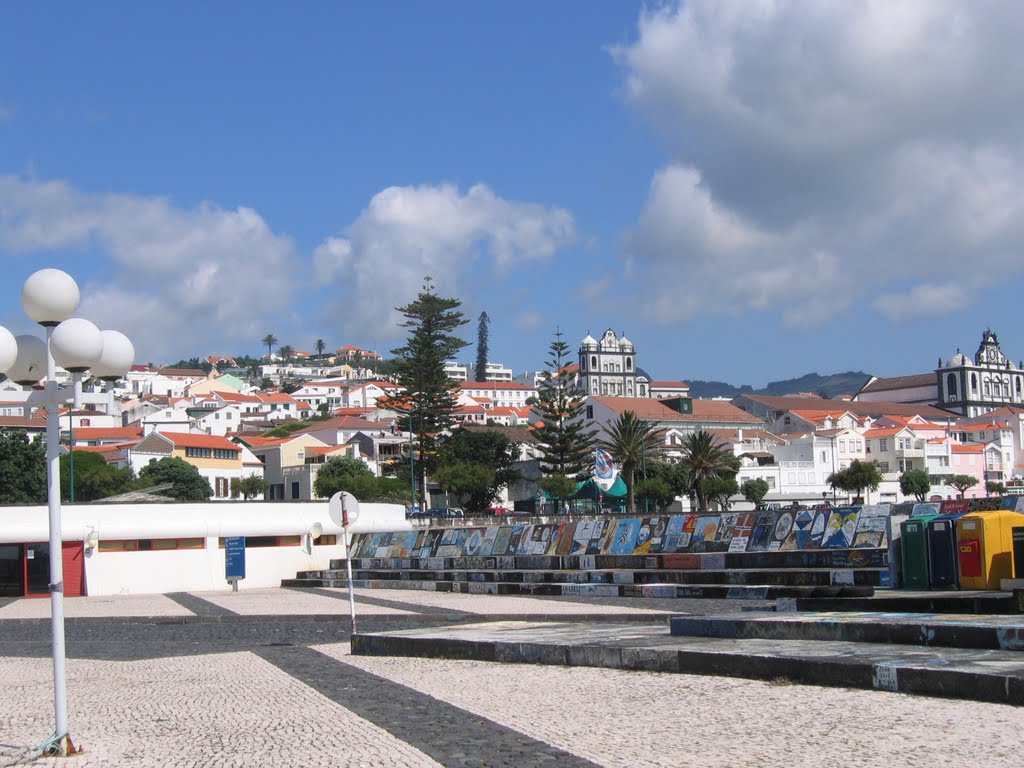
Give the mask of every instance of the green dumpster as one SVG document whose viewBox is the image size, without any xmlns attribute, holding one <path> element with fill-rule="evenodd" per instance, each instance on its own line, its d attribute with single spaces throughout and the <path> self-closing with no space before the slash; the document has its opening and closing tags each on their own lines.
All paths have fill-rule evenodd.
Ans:
<svg viewBox="0 0 1024 768">
<path fill-rule="evenodd" d="M 930 586 L 929 573 L 928 540 L 927 531 L 929 522 L 937 516 L 936 514 L 928 514 L 917 517 L 911 517 L 901 523 L 902 565 L 903 587 L 907 589 L 928 590 Z"/>
</svg>

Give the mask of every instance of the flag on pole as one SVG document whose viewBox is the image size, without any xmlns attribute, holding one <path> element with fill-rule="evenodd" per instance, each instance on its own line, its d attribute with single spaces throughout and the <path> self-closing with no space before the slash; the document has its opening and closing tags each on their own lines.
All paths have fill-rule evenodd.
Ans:
<svg viewBox="0 0 1024 768">
<path fill-rule="evenodd" d="M 609 452 L 601 448 L 597 448 L 595 458 L 595 470 L 594 479 L 599 488 L 605 491 L 609 490 L 612 486 L 617 478 L 618 472 L 615 467 L 613 457 Z"/>
</svg>

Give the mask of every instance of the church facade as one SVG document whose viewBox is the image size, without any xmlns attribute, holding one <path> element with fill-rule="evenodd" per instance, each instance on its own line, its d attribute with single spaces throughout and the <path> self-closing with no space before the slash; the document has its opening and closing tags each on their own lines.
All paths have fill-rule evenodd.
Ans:
<svg viewBox="0 0 1024 768">
<path fill-rule="evenodd" d="M 650 382 L 646 374 L 637 368 L 635 347 L 624 334 L 618 338 L 612 329 L 607 329 L 599 341 L 588 334 L 582 341 L 579 350 L 579 386 L 586 394 L 617 397 L 650 397 Z"/>
<path fill-rule="evenodd" d="M 979 347 L 972 360 L 958 350 L 952 358 L 944 362 L 940 359 L 936 373 L 938 393 L 938 406 L 968 417 L 978 416 L 1005 406 L 1024 406 L 1024 364 L 1015 364 L 1003 354 L 995 333 L 991 329 L 984 331 Z"/>
</svg>

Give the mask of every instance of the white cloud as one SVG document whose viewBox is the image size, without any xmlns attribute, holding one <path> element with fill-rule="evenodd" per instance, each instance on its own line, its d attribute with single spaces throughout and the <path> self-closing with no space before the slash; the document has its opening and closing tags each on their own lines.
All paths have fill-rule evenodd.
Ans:
<svg viewBox="0 0 1024 768">
<path fill-rule="evenodd" d="M 496 270 L 506 272 L 527 262 L 546 260 L 575 237 L 573 218 L 567 211 L 532 203 L 507 201 L 495 195 L 487 186 L 478 183 L 463 194 L 453 185 L 445 184 L 437 186 L 390 187 L 375 195 L 369 205 L 345 231 L 344 236 L 327 238 L 314 252 L 314 266 L 318 281 L 336 284 L 344 299 L 338 314 L 348 333 L 358 336 L 370 332 L 393 338 L 400 332 L 396 325 L 400 315 L 393 309 L 415 298 L 425 276 L 431 276 L 439 292 L 456 296 L 460 276 L 485 255 Z"/>
<path fill-rule="evenodd" d="M 936 284 L 926 283 L 915 286 L 905 293 L 892 292 L 881 295 L 873 302 L 873 306 L 880 312 L 895 322 L 900 322 L 915 318 L 940 315 L 963 306 L 969 297 L 966 287 L 955 283 Z"/>
<path fill-rule="evenodd" d="M 954 284 L 966 274 L 981 275 L 977 287 L 1024 272 L 1019 254 L 1024 247 L 1024 61 L 1018 50 L 1024 28 L 1024 6 L 932 0 L 807 3 L 797 0 L 691 0 L 642 13 L 635 43 L 611 50 L 625 74 L 624 99 L 662 135 L 669 162 L 654 175 L 643 214 L 624 240 L 624 259 L 643 281 L 649 315 L 666 322 L 696 313 L 775 309 L 793 325 L 818 324 L 894 284 L 920 286 L 922 298 L 935 286 Z M 908 304 L 879 299 L 874 306 L 889 317 L 905 316 Z M 969 302 L 974 291 L 954 297 Z"/>
<path fill-rule="evenodd" d="M 114 263 L 114 269 L 104 270 L 103 281 L 87 277 L 82 286 L 83 299 L 80 313 L 102 326 L 127 332 L 142 356 L 158 360 L 188 351 L 199 354 L 196 344 L 225 346 L 208 352 L 227 354 L 239 348 L 251 348 L 280 319 L 296 288 L 293 244 L 288 238 L 275 234 L 256 212 L 245 207 L 230 211 L 206 203 L 192 210 L 179 209 L 166 199 L 82 193 L 63 181 L 38 182 L 0 175 L 0 249 L 18 253 L 67 250 L 93 251 L 100 248 Z"/>
<path fill-rule="evenodd" d="M 547 322 L 543 314 L 539 312 L 530 310 L 520 313 L 515 319 L 514 324 L 517 329 L 521 331 L 532 331 L 543 327 Z"/>
</svg>

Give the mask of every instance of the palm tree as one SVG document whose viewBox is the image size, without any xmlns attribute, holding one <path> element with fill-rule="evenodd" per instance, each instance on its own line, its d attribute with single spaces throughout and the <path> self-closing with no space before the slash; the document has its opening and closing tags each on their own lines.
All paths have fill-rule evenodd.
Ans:
<svg viewBox="0 0 1024 768">
<path fill-rule="evenodd" d="M 290 362 L 291 357 L 293 356 L 295 351 L 294 348 L 289 345 L 283 345 L 278 351 L 278 355 L 283 359 L 286 364 Z"/>
<path fill-rule="evenodd" d="M 262 343 L 268 347 L 268 356 L 272 354 L 274 344 L 275 346 L 278 342 L 277 337 L 273 333 L 269 333 L 262 339 Z"/>
<path fill-rule="evenodd" d="M 627 487 L 627 514 L 635 514 L 635 477 L 637 468 L 645 461 L 647 455 L 656 453 L 659 449 L 660 441 L 660 432 L 654 424 L 640 419 L 631 411 L 625 411 L 606 430 L 606 438 L 597 441 L 597 445 L 610 453 L 619 464 L 621 473 L 624 477 Z"/>
<path fill-rule="evenodd" d="M 708 495 L 704 487 L 704 482 L 709 479 L 718 477 L 724 472 L 731 469 L 733 464 L 733 455 L 716 444 L 714 436 L 705 430 L 700 430 L 686 437 L 682 446 L 683 458 L 681 463 L 687 468 L 690 490 L 697 498 L 700 512 L 708 511 Z"/>
<path fill-rule="evenodd" d="M 326 345 L 322 338 L 318 338 L 315 342 L 314 347 L 316 350 L 317 354 L 322 356 Z"/>
</svg>

